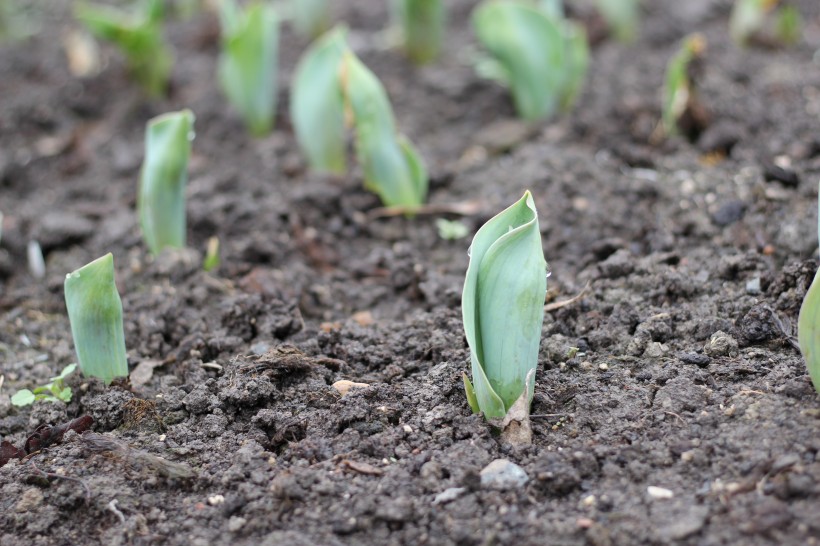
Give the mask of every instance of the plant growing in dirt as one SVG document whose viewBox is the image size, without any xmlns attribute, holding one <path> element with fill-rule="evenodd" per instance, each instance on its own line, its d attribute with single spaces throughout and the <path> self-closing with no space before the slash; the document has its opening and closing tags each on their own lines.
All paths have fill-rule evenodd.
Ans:
<svg viewBox="0 0 820 546">
<path fill-rule="evenodd" d="M 800 34 L 801 20 L 799 12 L 795 7 L 787 3 L 781 6 L 779 0 L 736 0 L 730 17 L 729 28 L 730 36 L 737 45 L 744 47 L 755 41 L 769 44 L 773 42 L 788 45 L 798 41 Z M 769 21 L 773 22 L 773 28 L 770 36 L 763 35 Z"/>
<path fill-rule="evenodd" d="M 464 373 L 463 378 L 468 402 L 474 413 L 482 412 L 490 420 L 501 420 L 511 417 L 528 423 L 529 408 L 534 392 L 534 376 L 537 365 L 547 283 L 547 266 L 543 253 L 536 208 L 528 190 L 520 200 L 491 219 L 478 230 L 470 247 L 470 259 L 463 290 L 462 309 L 465 334 L 470 348 L 472 383 Z"/>
<path fill-rule="evenodd" d="M 634 40 L 638 31 L 640 16 L 640 0 L 596 0 L 595 4 L 598 11 L 604 19 L 614 35 L 616 39 L 622 42 L 630 42 Z"/>
<path fill-rule="evenodd" d="M 802 354 L 804 358 L 813 384 L 817 392 L 820 393 L 820 270 L 818 270 L 805 296 L 799 313 L 798 324 L 798 343 Z M 820 239 L 820 216 L 818 220 L 818 239 Z M 818 216 L 820 214 L 820 201 L 818 207 Z"/>
<path fill-rule="evenodd" d="M 669 136 L 681 133 L 691 136 L 701 125 L 705 125 L 705 111 L 699 100 L 694 73 L 695 62 L 701 60 L 706 48 L 706 40 L 699 34 L 694 34 L 685 38 L 680 49 L 667 65 L 663 98 L 662 121 L 663 133 Z"/>
<path fill-rule="evenodd" d="M 151 96 L 158 96 L 165 93 L 173 64 L 172 54 L 162 39 L 163 15 L 163 7 L 162 0 L 144 0 L 136 12 L 126 12 L 109 6 L 81 3 L 76 6 L 75 16 L 98 38 L 114 43 L 122 52 L 134 77 Z"/>
<path fill-rule="evenodd" d="M 79 366 L 83 375 L 101 379 L 107 384 L 117 377 L 126 377 L 128 373 L 121 300 L 115 284 L 113 255 L 109 253 L 95 260 L 66 276 L 64 288 L 66 304 Z"/>
<path fill-rule="evenodd" d="M 337 28 L 324 35 L 311 46 L 300 61 L 295 74 L 291 95 L 291 116 L 298 141 L 305 153 L 312 168 L 341 175 L 346 169 L 346 149 L 345 126 L 352 126 L 355 137 L 356 157 L 363 170 L 365 187 L 378 195 L 386 206 L 418 207 L 426 198 L 428 178 L 422 159 L 409 141 L 397 132 L 394 116 L 386 91 L 374 74 L 359 60 L 346 43 L 346 29 Z"/>
<path fill-rule="evenodd" d="M 58 376 L 52 377 L 47 384 L 34 388 L 34 390 L 24 389 L 17 391 L 11 398 L 11 403 L 16 406 L 20 407 L 29 405 L 39 400 L 44 400 L 53 402 L 62 401 L 67 403 L 71 401 L 72 395 L 72 389 L 64 384 L 64 380 L 75 371 L 77 367 L 77 363 L 72 363 L 65 367 Z"/>
<path fill-rule="evenodd" d="M 440 51 L 444 35 L 446 14 L 443 0 L 391 0 L 391 7 L 392 17 L 400 32 L 402 47 L 411 61 L 417 64 L 422 64 L 430 62 L 436 58 Z"/>
<path fill-rule="evenodd" d="M 178 112 L 167 113 L 149 120 L 146 131 L 145 142 L 145 156 L 141 170 L 138 197 L 138 211 L 143 237 L 150 251 L 157 256 L 164 247 L 181 248 L 185 246 L 186 234 L 185 188 L 188 176 L 187 171 L 193 136 L 194 115 L 189 109 Z"/>
<path fill-rule="evenodd" d="M 291 0 L 288 4 L 289 14 L 289 18 L 297 31 L 301 34 L 312 38 L 316 38 L 329 29 L 331 25 L 331 15 L 330 11 L 329 0 Z"/>
<path fill-rule="evenodd" d="M 561 16 L 561 3 L 549 2 L 534 4 L 511 0 L 502 1 L 486 0 L 474 10 L 472 17 L 473 27 L 478 39 L 491 56 L 480 61 L 477 68 L 480 74 L 497 81 L 510 88 L 518 115 L 529 121 L 550 117 L 559 109 L 566 111 L 573 105 L 582 86 L 589 60 L 588 45 L 584 29 Z"/>
<path fill-rule="evenodd" d="M 239 112 L 251 134 L 258 137 L 268 134 L 273 127 L 276 103 L 276 87 L 278 44 L 278 18 L 272 7 L 260 2 L 253 3 L 244 9 L 239 8 L 234 0 L 222 0 L 220 6 L 220 19 L 222 38 L 222 49 L 219 60 L 218 77 L 222 89 L 229 101 Z"/>
</svg>

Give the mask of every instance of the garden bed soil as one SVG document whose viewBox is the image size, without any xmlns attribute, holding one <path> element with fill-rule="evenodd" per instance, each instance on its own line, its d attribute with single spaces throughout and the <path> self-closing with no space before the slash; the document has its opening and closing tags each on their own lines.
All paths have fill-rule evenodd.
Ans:
<svg viewBox="0 0 820 546">
<path fill-rule="evenodd" d="M 416 143 L 431 172 L 430 204 L 472 206 L 461 220 L 471 232 L 529 188 L 534 195 L 550 269 L 548 303 L 582 297 L 546 312 L 533 407 L 534 445 L 510 448 L 466 405 L 461 376 L 470 359 L 461 324 L 460 296 L 470 239 L 441 240 L 432 213 L 410 218 L 380 215 L 378 198 L 362 189 L 358 169 L 341 178 L 308 173 L 289 124 L 287 87 L 306 40 L 284 28 L 281 43 L 278 120 L 270 137 L 252 140 L 215 86 L 218 22 L 207 12 L 168 26 L 177 59 L 169 98 L 147 101 L 127 76 L 120 57 L 105 45 L 100 75 L 76 79 L 68 71 L 60 39 L 72 28 L 69 1 L 51 2 L 36 37 L 0 47 L 0 209 L 4 214 L 0 260 L 0 436 L 19 446 L 36 427 L 91 415 L 96 436 L 67 432 L 59 444 L 0 468 L 0 545 L 162 544 L 166 545 L 813 544 L 820 540 L 820 405 L 794 341 L 799 306 L 817 267 L 817 182 L 820 175 L 820 6 L 812 0 L 797 2 L 804 16 L 804 39 L 792 49 L 738 49 L 727 38 L 728 0 L 647 1 L 639 41 L 627 45 L 604 39 L 596 45 L 585 90 L 572 114 L 530 127 L 516 120 L 506 91 L 476 76 L 469 61 L 475 46 L 467 20 L 473 1 L 451 1 L 446 51 L 437 63 L 417 69 L 384 44 L 387 15 L 381 2 L 338 2 L 336 16 L 351 26 L 350 43 L 388 88 L 400 128 Z M 114 253 L 132 375 L 130 386 L 72 377 L 73 401 L 13 408 L 10 394 L 45 381 L 75 359 L 62 292 L 64 274 L 107 252 Z M 150 258 L 140 240 L 134 207 L 145 122 L 152 116 L 188 106 L 197 115 L 188 193 L 189 250 Z M 709 42 L 699 89 L 713 120 L 697 140 L 653 141 L 666 62 L 691 31 L 701 31 Z M 480 471 L 497 458 L 521 467 L 527 484 L 509 489 L 490 488 Z M 37 239 L 47 257 L 45 278 L 33 278 L 26 266 L 26 244 Z M 209 274 L 201 270 L 202 250 L 213 235 L 221 241 L 222 266 Z M 367 384 L 343 396 L 331 385 L 341 379 Z"/>
</svg>

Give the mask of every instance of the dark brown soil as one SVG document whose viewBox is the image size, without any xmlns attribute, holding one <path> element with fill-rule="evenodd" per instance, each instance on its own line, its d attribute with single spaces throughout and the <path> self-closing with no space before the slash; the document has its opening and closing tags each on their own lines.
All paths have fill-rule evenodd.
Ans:
<svg viewBox="0 0 820 546">
<path fill-rule="evenodd" d="M 534 446 L 510 450 L 467 405 L 459 376 L 469 367 L 459 308 L 469 240 L 440 240 L 433 216 L 376 218 L 377 198 L 362 189 L 358 171 L 336 179 L 307 173 L 287 116 L 287 83 L 307 40 L 282 32 L 279 117 L 272 136 L 250 139 L 215 86 L 216 20 L 206 13 L 168 27 L 177 57 L 170 99 L 147 101 L 128 79 L 120 57 L 106 46 L 103 73 L 84 81 L 70 77 L 60 39 L 72 26 L 69 1 L 50 2 L 37 37 L 0 47 L 0 209 L 5 215 L 0 255 L 0 436 L 18 445 L 42 423 L 58 424 L 86 413 L 119 448 L 104 448 L 73 432 L 27 461 L 14 460 L 0 469 L 0 545 L 166 544 L 171 545 L 816 544 L 820 539 L 820 403 L 793 342 L 799 305 L 815 272 L 817 179 L 820 174 L 820 4 L 803 0 L 804 40 L 794 48 L 738 50 L 727 38 L 728 0 L 648 1 L 641 36 L 632 46 L 605 40 L 596 47 L 586 89 L 572 115 L 529 128 L 517 122 L 505 90 L 476 77 L 468 60 L 475 48 L 467 21 L 472 1 L 451 1 L 447 50 L 439 63 L 416 69 L 381 43 L 387 16 L 382 2 L 338 2 L 337 15 L 351 26 L 351 44 L 387 86 L 401 129 L 417 144 L 432 172 L 431 204 L 477 203 L 479 212 L 461 219 L 472 231 L 530 188 L 540 214 L 552 302 L 568 299 L 589 286 L 581 299 L 546 314 L 533 408 Z M 73 402 L 14 409 L 8 397 L 18 389 L 41 383 L 75 359 L 62 293 L 64 274 L 109 251 L 114 253 L 131 367 L 154 368 L 147 382 L 127 388 L 73 378 Z M 187 106 L 197 115 L 188 199 L 190 251 L 149 258 L 139 236 L 134 208 L 145 121 L 156 114 Z M 658 119 L 664 68 L 684 34 L 700 30 L 709 42 L 701 83 L 702 100 L 714 119 L 697 141 L 649 142 Z M 519 465 L 529 478 L 525 486 L 501 491 L 482 485 L 478 472 L 499 457 Z M 36 238 L 46 254 L 47 275 L 37 280 L 26 269 L 26 244 Z M 222 266 L 210 275 L 200 269 L 201 252 L 212 235 L 222 242 Z M 331 385 L 341 378 L 370 385 L 342 397 Z"/>
</svg>

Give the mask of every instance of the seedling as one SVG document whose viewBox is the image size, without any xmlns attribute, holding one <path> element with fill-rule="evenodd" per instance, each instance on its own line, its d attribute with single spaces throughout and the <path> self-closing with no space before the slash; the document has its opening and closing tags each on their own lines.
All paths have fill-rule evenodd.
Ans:
<svg viewBox="0 0 820 546">
<path fill-rule="evenodd" d="M 571 106 L 582 86 L 588 63 L 588 45 L 583 29 L 560 16 L 561 6 L 555 2 L 544 2 L 542 6 L 507 0 L 496 1 L 486 0 L 474 10 L 472 18 L 476 35 L 492 57 L 481 61 L 478 67 L 480 73 L 509 87 L 519 116 L 527 120 L 535 120 L 550 117 L 560 108 L 566 109 Z"/>
<path fill-rule="evenodd" d="M 438 56 L 442 44 L 445 26 L 445 9 L 443 0 L 391 0 L 392 16 L 401 33 L 401 40 L 403 48 L 408 57 L 416 64 L 422 64 L 430 62 Z"/>
<path fill-rule="evenodd" d="M 513 405 L 522 401 L 527 412 L 534 393 L 533 375 L 537 365 L 547 283 L 547 266 L 543 253 L 536 209 L 531 195 L 528 190 L 520 200 L 491 219 L 476 234 L 470 248 L 470 259 L 462 295 L 462 310 L 465 333 L 470 350 L 473 382 L 463 375 L 467 399 L 474 413 L 483 412 L 488 419 L 504 418 Z"/>
<path fill-rule="evenodd" d="M 207 243 L 206 254 L 203 263 L 203 271 L 209 272 L 220 266 L 219 245 L 219 239 L 216 237 L 210 237 Z"/>
<path fill-rule="evenodd" d="M 799 13 L 794 6 L 786 4 L 779 8 L 780 0 L 736 0 L 730 19 L 729 26 L 730 35 L 737 45 L 743 47 L 748 45 L 754 40 L 759 39 L 763 42 L 772 42 L 771 37 L 760 36 L 769 21 L 774 20 L 774 39 L 786 45 L 795 43 L 799 39 L 801 22 Z"/>
<path fill-rule="evenodd" d="M 131 13 L 107 6 L 82 3 L 76 6 L 75 15 L 88 29 L 93 34 L 99 38 L 114 43 L 123 53 L 134 77 L 151 96 L 159 96 L 166 92 L 173 61 L 172 55 L 162 38 L 163 8 L 162 0 L 144 0 L 137 12 Z"/>
<path fill-rule="evenodd" d="M 455 240 L 463 238 L 468 235 L 468 228 L 461 221 L 455 220 L 448 220 L 444 218 L 438 218 L 435 222 L 439 237 L 444 240 Z"/>
<path fill-rule="evenodd" d="M 640 0 L 596 0 L 596 6 L 598 11 L 604 19 L 614 35 L 616 39 L 622 42 L 631 42 L 635 39 L 638 30 L 640 15 Z"/>
<path fill-rule="evenodd" d="M 693 34 L 686 38 L 677 54 L 672 58 L 667 67 L 662 117 L 662 125 L 665 135 L 674 135 L 680 132 L 687 133 L 692 131 L 680 126 L 685 114 L 696 117 L 703 115 L 697 113 L 702 111 L 697 95 L 695 83 L 691 73 L 692 62 L 699 59 L 703 56 L 706 46 L 705 39 L 699 34 Z"/>
<path fill-rule="evenodd" d="M 148 121 L 145 139 L 145 158 L 142 166 L 138 196 L 138 208 L 143 237 L 150 251 L 156 256 L 165 247 L 181 248 L 185 246 L 186 234 L 185 188 L 188 176 L 187 171 L 193 136 L 194 115 L 189 109 L 178 112 L 163 114 Z"/>
<path fill-rule="evenodd" d="M 311 38 L 316 38 L 329 29 L 331 25 L 331 18 L 329 0 L 291 0 L 288 6 L 290 11 L 289 15 L 292 22 L 297 31 L 302 34 Z"/>
<path fill-rule="evenodd" d="M 64 385 L 64 380 L 75 371 L 77 367 L 77 363 L 72 363 L 64 368 L 59 375 L 51 378 L 50 382 L 33 390 L 23 389 L 16 392 L 11 398 L 11 403 L 16 406 L 20 407 L 29 405 L 39 400 L 45 400 L 53 402 L 62 401 L 68 403 L 72 397 L 72 389 Z"/>
<path fill-rule="evenodd" d="M 230 102 L 239 112 L 252 135 L 259 137 L 268 134 L 273 126 L 275 113 L 278 42 L 278 19 L 272 7 L 258 2 L 250 5 L 244 10 L 240 9 L 234 0 L 222 0 L 220 7 L 220 18 L 222 37 L 222 51 L 219 59 L 218 78 L 223 91 Z"/>
<path fill-rule="evenodd" d="M 807 292 L 801 307 L 798 320 L 798 344 L 806 362 L 811 380 L 817 392 L 820 393 L 820 270 L 818 270 Z M 820 205 L 818 211 L 818 237 L 820 240 Z"/>
<path fill-rule="evenodd" d="M 80 370 L 86 376 L 96 377 L 108 384 L 116 377 L 127 377 L 128 372 L 123 323 L 121 300 L 115 284 L 113 257 L 110 253 L 65 276 L 65 299 Z"/>
<path fill-rule="evenodd" d="M 337 28 L 324 35 L 311 46 L 300 61 L 296 71 L 291 96 L 291 116 L 298 140 L 307 157 L 311 168 L 341 174 L 346 170 L 345 125 L 354 128 L 356 155 L 363 171 L 365 187 L 378 194 L 385 206 L 403 206 L 411 208 L 421 205 L 426 198 L 428 178 L 422 160 L 409 141 L 397 133 L 393 113 L 386 92 L 377 78 L 355 55 L 348 47 L 345 39 L 346 29 Z"/>
</svg>

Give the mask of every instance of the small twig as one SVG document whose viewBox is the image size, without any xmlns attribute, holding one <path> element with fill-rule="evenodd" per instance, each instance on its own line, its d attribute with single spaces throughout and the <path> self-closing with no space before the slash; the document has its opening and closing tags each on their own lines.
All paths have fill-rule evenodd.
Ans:
<svg viewBox="0 0 820 546">
<path fill-rule="evenodd" d="M 86 504 L 90 504 L 91 498 L 91 492 L 89 487 L 85 481 L 79 478 L 72 477 L 44 471 L 38 468 L 34 462 L 33 458 L 29 458 L 26 464 L 28 465 L 36 472 L 47 479 L 51 478 L 56 479 L 61 479 L 79 483 L 84 488 Z"/>
<path fill-rule="evenodd" d="M 552 303 L 545 305 L 545 311 L 550 312 L 572 304 L 581 299 L 586 293 L 590 287 L 589 281 L 584 288 L 575 296 L 567 300 Z"/>
<path fill-rule="evenodd" d="M 669 411 L 665 411 L 664 413 L 675 417 L 679 420 L 685 425 L 687 424 L 685 420 L 679 415 L 676 413 Z"/>
<path fill-rule="evenodd" d="M 382 207 L 371 210 L 367 215 L 368 220 L 373 220 L 386 217 L 393 217 L 407 214 L 418 215 L 451 214 L 455 214 L 463 216 L 470 216 L 475 214 L 481 210 L 481 202 L 477 201 L 469 201 L 465 202 L 448 204 L 426 204 L 414 206 L 402 206 Z"/>
<path fill-rule="evenodd" d="M 124 514 L 116 507 L 117 503 L 117 499 L 112 499 L 107 505 L 108 510 L 114 513 L 120 521 L 122 525 L 126 525 L 126 520 Z"/>
</svg>

